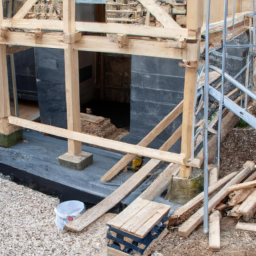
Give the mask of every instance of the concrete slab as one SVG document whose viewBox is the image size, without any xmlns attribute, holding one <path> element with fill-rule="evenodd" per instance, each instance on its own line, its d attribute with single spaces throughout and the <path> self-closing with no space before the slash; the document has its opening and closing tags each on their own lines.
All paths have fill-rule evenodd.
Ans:
<svg viewBox="0 0 256 256">
<path fill-rule="evenodd" d="M 90 153 L 89 153 L 82 151 L 79 155 L 75 156 L 68 153 L 66 153 L 62 155 L 58 158 L 60 165 L 68 168 L 80 171 L 84 169 L 93 163 L 93 155 Z"/>
</svg>

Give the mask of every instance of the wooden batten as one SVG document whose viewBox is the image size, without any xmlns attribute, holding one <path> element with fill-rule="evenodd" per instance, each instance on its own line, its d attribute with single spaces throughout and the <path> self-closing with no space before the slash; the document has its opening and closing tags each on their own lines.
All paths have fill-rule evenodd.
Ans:
<svg viewBox="0 0 256 256">
<path fill-rule="evenodd" d="M 216 211 L 210 215 L 209 224 L 209 250 L 214 251 L 219 251 L 220 249 L 220 225 L 221 213 L 218 211 Z"/>
</svg>

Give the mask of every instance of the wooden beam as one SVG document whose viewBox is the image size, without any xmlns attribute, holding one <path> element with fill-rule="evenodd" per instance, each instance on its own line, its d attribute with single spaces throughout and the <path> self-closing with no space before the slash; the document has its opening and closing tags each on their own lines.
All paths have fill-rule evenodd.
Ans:
<svg viewBox="0 0 256 256">
<path fill-rule="evenodd" d="M 251 193 L 245 201 L 241 204 L 239 208 L 236 212 L 243 215 L 243 219 L 248 222 L 251 218 L 252 219 L 256 211 L 256 189 L 253 189 L 252 193 Z"/>
<path fill-rule="evenodd" d="M 170 14 L 169 14 L 159 6 L 157 4 L 154 0 L 139 0 L 139 1 L 143 6 L 147 8 L 147 9 L 162 25 L 166 28 L 181 28 L 179 24 L 172 18 Z"/>
<path fill-rule="evenodd" d="M 242 202 L 251 194 L 252 190 L 253 189 L 243 189 L 236 191 L 232 193 L 232 196 L 228 196 L 232 199 L 228 202 L 228 205 L 233 206 L 237 205 Z M 255 172 L 249 176 L 244 182 L 252 181 L 252 180 L 256 179 L 256 172 Z M 252 165 L 255 163 L 251 162 L 252 164 Z M 253 166 L 251 167 L 254 168 Z M 233 195 L 234 194 L 236 195 Z"/>
<path fill-rule="evenodd" d="M 76 232 L 80 232 L 81 231 L 100 217 L 112 208 L 117 204 L 143 182 L 145 178 L 159 163 L 159 161 L 152 159 L 144 166 L 137 172 L 127 180 L 110 195 L 99 203 L 93 207 L 89 209 L 83 214 L 75 220 L 66 224 L 65 229 Z"/>
<path fill-rule="evenodd" d="M 65 65 L 65 79 L 66 97 L 67 119 L 67 128 L 72 131 L 81 132 L 80 108 L 79 75 L 79 65 L 78 50 L 73 49 L 73 44 L 68 43 L 66 49 L 64 49 Z M 75 21 L 75 0 L 63 0 L 63 30 L 65 34 L 76 34 Z M 68 139 L 68 153 L 71 155 L 79 155 L 82 150 L 82 142 L 78 141 Z"/>
<path fill-rule="evenodd" d="M 196 39 L 196 33 L 185 28 L 174 28 L 170 29 L 159 27 L 149 27 L 142 25 L 123 24 L 113 23 L 89 22 L 75 22 L 76 31 L 84 32 L 99 33 L 111 33 L 116 34 L 123 33 L 129 36 L 135 36 L 152 37 L 173 39 L 181 41 L 188 39 L 192 40 Z M 32 30 L 39 28 L 42 30 L 55 30 L 63 31 L 63 21 L 59 20 L 46 20 L 24 19 L 17 19 L 15 20 L 11 19 L 6 19 L 2 21 L 1 26 L 7 28 L 31 29 Z"/>
<path fill-rule="evenodd" d="M 173 122 L 173 120 L 177 117 L 182 113 L 183 105 L 183 101 L 175 107 L 156 127 L 141 140 L 138 144 L 139 146 L 143 146 L 145 147 L 149 145 L 169 124 Z M 127 154 L 116 164 L 101 178 L 101 182 L 106 182 L 110 180 L 115 176 L 124 168 L 129 164 L 136 155 L 131 154 Z"/>
<path fill-rule="evenodd" d="M 102 138 L 86 134 L 82 134 L 78 132 L 71 131 L 61 128 L 51 126 L 30 121 L 16 117 L 10 116 L 8 121 L 12 124 L 30 129 L 41 132 L 69 139 L 83 142 L 89 144 L 101 147 L 101 148 L 110 149 L 125 153 L 130 153 L 147 157 L 154 159 L 158 159 L 163 161 L 176 163 L 183 164 L 184 155 L 180 154 L 172 153 L 163 151 L 130 144 L 118 141 L 114 141 L 109 139 Z"/>
<path fill-rule="evenodd" d="M 182 123 L 182 134 L 181 151 L 185 156 L 185 165 L 181 165 L 180 176 L 182 178 L 188 178 L 191 176 L 192 168 L 186 164 L 190 161 L 188 161 L 191 157 L 193 148 L 194 140 L 193 135 L 194 111 L 194 106 L 196 94 L 197 75 L 197 71 L 200 53 L 200 44 L 201 40 L 200 37 L 201 35 L 199 31 L 197 39 L 197 42 L 193 44 L 187 44 L 187 46 L 192 45 L 195 47 L 195 52 L 196 58 L 193 59 L 187 58 L 186 61 L 195 61 L 193 68 L 189 67 L 186 67 L 185 75 L 184 96 L 183 120 Z M 203 0 L 196 0 L 194 1 L 188 1 L 187 6 L 187 29 L 194 31 L 198 31 L 201 27 L 203 23 Z"/>
<path fill-rule="evenodd" d="M 63 49 L 67 48 L 67 44 L 64 44 L 63 40 L 63 36 L 59 33 L 43 33 L 42 37 L 40 41 L 41 42 L 36 42 L 35 37 L 35 33 L 15 32 L 7 31 L 6 34 L 6 38 L 4 38 L 0 37 L 0 44 L 5 45 L 18 45 L 22 46 L 39 47 L 50 48 Z"/>
<path fill-rule="evenodd" d="M 169 186 L 173 175 L 177 172 L 180 167 L 180 165 L 178 164 L 170 164 L 170 165 L 166 167 L 166 168 L 154 181 L 139 197 L 145 199 L 152 201 L 158 196 L 162 194 L 168 187 Z"/>
<path fill-rule="evenodd" d="M 231 186 L 228 190 L 230 192 L 236 191 L 241 189 L 252 188 L 256 186 L 256 180 L 253 181 L 247 182 L 246 182 L 236 185 Z"/>
<path fill-rule="evenodd" d="M 91 223 L 97 219 L 102 215 L 112 208 L 125 197 L 137 187 L 145 178 L 150 172 L 160 164 L 159 160 L 152 159 L 145 164 L 142 168 L 123 184 L 109 196 L 102 201 L 97 205 L 92 208 L 75 221 L 74 220 L 75 224 L 71 223 L 66 225 L 66 229 L 77 232 L 80 231 L 86 227 Z M 150 186 L 149 190 L 144 193 L 148 196 L 148 193 L 152 191 L 151 188 L 156 186 L 162 181 L 162 177 L 153 183 L 152 187 Z M 150 197 L 154 197 L 162 191 L 163 187 L 159 187 Z M 168 141 L 160 148 L 166 151 L 170 143 Z M 173 170 L 166 170 L 167 172 L 171 171 L 171 173 L 175 172 L 179 166 L 175 165 Z M 177 135 L 172 135 L 170 139 L 173 137 L 177 138 Z M 174 139 L 173 142 L 174 144 Z"/>
<path fill-rule="evenodd" d="M 9 116 L 11 112 L 10 109 L 9 89 L 8 80 L 7 64 L 6 53 L 6 45 L 0 45 L 0 120 Z M 0 23 L 3 19 L 3 16 L 2 1 L 0 1 Z"/>
<path fill-rule="evenodd" d="M 149 41 L 145 40 L 131 39 L 129 40 L 130 44 L 128 48 L 119 48 L 117 44 L 113 42 L 109 42 L 108 37 L 96 36 L 82 36 L 81 40 L 73 45 L 73 49 L 80 51 L 103 52 L 108 52 L 122 54 L 142 55 L 147 56 L 166 58 L 181 59 L 186 59 L 189 53 L 191 60 L 196 59 L 195 49 L 195 45 L 187 45 L 186 49 L 172 48 L 168 48 L 168 42 Z M 59 33 L 43 33 L 42 38 L 40 42 L 36 42 L 34 33 L 16 32 L 6 31 L 6 38 L 0 37 L 0 44 L 20 45 L 34 47 L 54 48 L 61 49 L 67 49 L 68 45 L 63 42 L 63 36 Z"/>
<path fill-rule="evenodd" d="M 220 249 L 220 225 L 221 213 L 218 211 L 216 211 L 210 215 L 209 222 L 209 250 L 214 251 L 219 251 Z"/>
<path fill-rule="evenodd" d="M 27 14 L 33 6 L 37 1 L 38 0 L 27 0 L 23 6 L 21 8 L 16 14 L 13 18 L 14 19 L 23 19 Z"/>
<path fill-rule="evenodd" d="M 203 201 L 204 197 L 204 192 L 201 192 L 200 194 L 195 197 L 187 203 L 179 208 L 170 216 L 169 221 L 169 225 L 177 225 L 181 223 L 182 221 L 186 220 L 195 209 L 198 208 Z M 208 192 L 209 196 L 211 194 L 237 175 L 237 172 L 232 172 L 232 173 L 219 180 L 214 184 L 209 187 Z"/>
<path fill-rule="evenodd" d="M 208 213 L 211 212 L 214 207 L 218 204 L 229 194 L 228 189 L 231 186 L 240 182 L 249 174 L 251 170 L 250 167 L 246 167 L 237 175 L 230 181 L 214 196 L 209 200 L 208 207 Z M 204 210 L 202 206 L 196 213 L 195 213 L 185 222 L 180 226 L 178 230 L 178 234 L 181 236 L 188 237 L 191 233 L 203 220 Z"/>
<path fill-rule="evenodd" d="M 130 42 L 128 48 L 119 48 L 117 44 L 109 41 L 107 37 L 95 36 L 82 36 L 82 39 L 78 42 L 74 44 L 74 49 L 81 51 L 86 51 L 103 52 L 110 53 L 129 54 L 145 56 L 149 56 L 165 58 L 180 59 L 187 59 L 188 55 L 191 61 L 197 61 L 197 44 L 187 44 L 186 49 L 172 48 L 168 48 L 168 42 L 161 42 L 149 40 L 131 39 L 128 41 Z"/>
<path fill-rule="evenodd" d="M 236 230 L 243 231 L 256 232 L 256 223 L 246 223 L 238 222 L 236 226 Z"/>
</svg>

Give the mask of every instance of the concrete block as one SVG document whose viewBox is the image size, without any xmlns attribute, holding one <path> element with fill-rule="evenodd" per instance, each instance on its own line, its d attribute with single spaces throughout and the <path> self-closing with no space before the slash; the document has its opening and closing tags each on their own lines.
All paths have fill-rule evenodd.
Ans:
<svg viewBox="0 0 256 256">
<path fill-rule="evenodd" d="M 0 133 L 0 146 L 3 147 L 7 148 L 12 146 L 14 144 L 21 140 L 22 140 L 23 136 L 23 131 L 24 130 L 20 129 L 18 130 L 17 130 L 9 134 L 6 134 Z"/>
<path fill-rule="evenodd" d="M 80 171 L 81 170 L 85 169 L 85 168 L 93 163 L 93 155 L 90 153 L 85 152 L 81 152 L 81 154 L 76 156 L 71 155 L 67 153 L 64 154 L 59 157 L 58 160 L 60 165 L 68 168 Z"/>
</svg>

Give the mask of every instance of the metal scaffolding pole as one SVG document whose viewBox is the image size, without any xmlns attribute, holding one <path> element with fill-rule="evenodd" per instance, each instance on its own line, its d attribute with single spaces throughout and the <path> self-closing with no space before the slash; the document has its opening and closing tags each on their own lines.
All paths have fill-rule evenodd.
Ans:
<svg viewBox="0 0 256 256">
<path fill-rule="evenodd" d="M 205 76 L 204 97 L 204 143 L 203 141 L 204 149 L 203 153 L 204 155 L 204 224 L 203 231 L 204 229 L 204 234 L 208 235 L 209 231 L 208 209 L 208 180 L 209 182 L 208 173 L 208 116 L 209 88 L 209 35 L 210 13 L 210 8 L 211 0 L 207 0 L 206 20 L 205 49 Z"/>
</svg>

